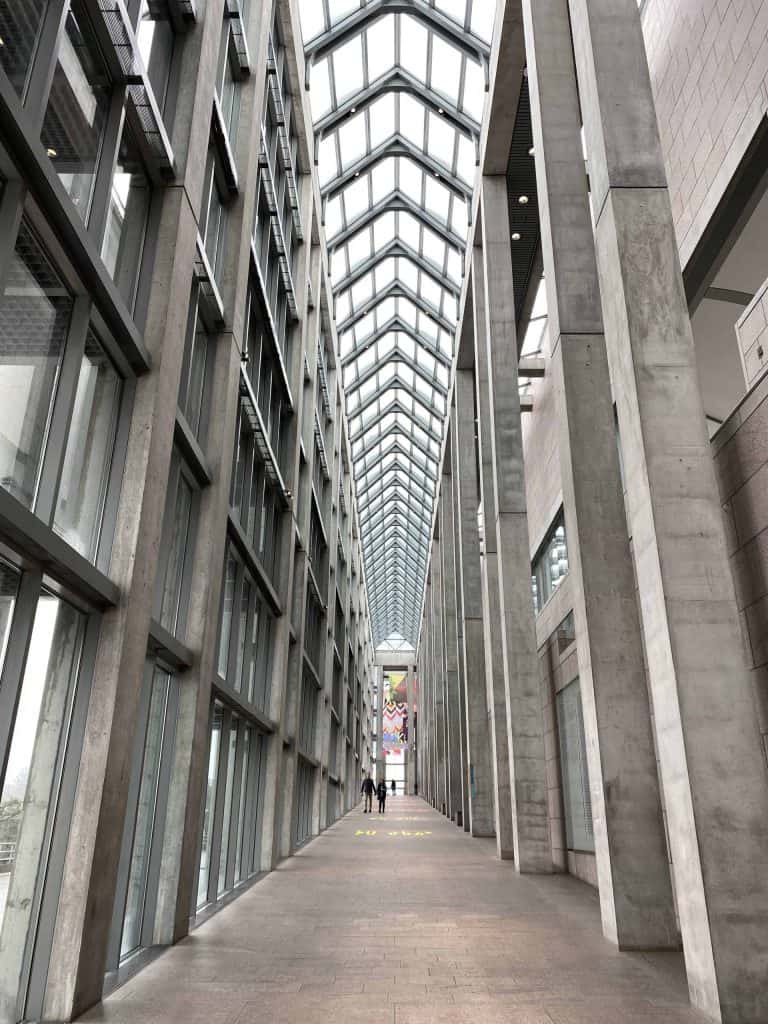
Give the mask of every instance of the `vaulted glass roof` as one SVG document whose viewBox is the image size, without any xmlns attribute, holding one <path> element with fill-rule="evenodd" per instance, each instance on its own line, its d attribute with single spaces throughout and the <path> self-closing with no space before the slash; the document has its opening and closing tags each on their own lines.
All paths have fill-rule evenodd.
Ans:
<svg viewBox="0 0 768 1024">
<path fill-rule="evenodd" d="M 361 535 L 375 644 L 394 634 L 415 645 L 429 556 L 431 528 L 454 349 L 459 297 L 466 267 L 465 254 L 496 0 L 300 0 L 307 75 L 316 140 L 316 158 L 333 291 Z"/>
</svg>

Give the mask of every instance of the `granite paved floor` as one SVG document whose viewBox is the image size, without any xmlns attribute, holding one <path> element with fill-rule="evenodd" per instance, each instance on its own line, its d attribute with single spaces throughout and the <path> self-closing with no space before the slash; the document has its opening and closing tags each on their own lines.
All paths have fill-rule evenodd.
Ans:
<svg viewBox="0 0 768 1024">
<path fill-rule="evenodd" d="M 386 817 L 354 811 L 155 961 L 82 1019 L 113 1024 L 331 1024 L 635 1024 L 693 1024 L 702 1019 L 688 1008 L 681 956 L 674 954 L 619 954 L 602 938 L 596 894 L 582 883 L 565 876 L 538 878 L 516 876 L 512 865 L 495 860 L 493 842 L 470 838 L 416 798 L 390 799 Z"/>
</svg>

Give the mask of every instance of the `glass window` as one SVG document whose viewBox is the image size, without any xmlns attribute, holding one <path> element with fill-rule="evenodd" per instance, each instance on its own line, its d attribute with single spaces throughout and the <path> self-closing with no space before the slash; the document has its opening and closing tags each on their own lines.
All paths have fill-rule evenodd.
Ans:
<svg viewBox="0 0 768 1024">
<path fill-rule="evenodd" d="M 171 516 L 164 533 L 166 560 L 160 610 L 160 624 L 171 633 L 182 632 L 182 606 L 184 573 L 192 553 L 191 529 L 194 497 L 194 491 L 186 475 L 180 457 L 175 454 L 171 473 L 166 514 Z"/>
<path fill-rule="evenodd" d="M 18 572 L 0 559 L 0 674 L 2 670 L 16 602 L 19 582 Z M 3 856 L 0 852 L 0 862 Z"/>
<path fill-rule="evenodd" d="M 73 4 L 67 16 L 42 129 L 41 138 L 59 178 L 83 220 L 87 222 L 100 153 L 102 137 L 110 102 L 110 82 L 95 45 L 91 40 L 87 17 L 77 3 Z"/>
<path fill-rule="evenodd" d="M 72 298 L 27 222 L 22 221 L 0 301 L 0 312 L 3 327 L 0 343 L 0 483 L 30 509 L 34 502 L 53 401 L 72 311 Z"/>
<path fill-rule="evenodd" d="M 164 822 L 158 816 L 158 802 L 162 756 L 169 756 L 168 742 L 173 736 L 175 722 L 169 720 L 169 702 L 172 677 L 160 668 L 153 671 L 149 708 L 143 750 L 126 900 L 119 958 L 124 958 L 144 944 L 142 937 L 147 908 L 146 901 L 151 859 L 158 856 L 156 838 L 162 834 Z"/>
<path fill-rule="evenodd" d="M 218 670 L 219 675 L 226 679 L 229 658 L 229 651 L 238 567 L 238 562 L 233 556 L 229 554 L 223 592 L 219 645 Z"/>
<path fill-rule="evenodd" d="M 556 705 L 560 752 L 567 849 L 591 852 L 595 850 L 582 705 L 579 680 L 574 680 L 557 694 Z"/>
<path fill-rule="evenodd" d="M 49 0 L 4 0 L 0 5 L 0 62 L 18 96 L 23 99 L 32 68 Z"/>
<path fill-rule="evenodd" d="M 197 289 L 193 293 L 187 330 L 179 396 L 179 406 L 190 428 L 200 441 L 205 431 L 205 419 L 204 415 L 206 391 L 206 376 L 209 360 L 209 338 L 199 310 Z"/>
<path fill-rule="evenodd" d="M 79 667 L 86 617 L 64 601 L 43 590 L 38 600 L 27 658 L 13 721 L 10 745 L 4 773 L 0 782 L 0 963 L 3 975 L 18 970 L 24 944 L 18 940 L 28 932 L 36 904 L 50 816 L 56 806 Z M 8 608 L 12 580 L 6 577 L 3 604 Z"/>
<path fill-rule="evenodd" d="M 235 775 L 235 768 L 239 719 L 233 715 L 229 724 L 229 729 L 223 814 L 221 828 L 221 839 L 217 895 L 221 895 L 227 890 L 226 881 L 227 865 L 232 818 L 232 809 Z"/>
<path fill-rule="evenodd" d="M 551 531 L 536 557 L 532 567 L 532 591 L 535 611 L 539 613 L 567 574 L 569 565 L 564 521 L 562 511 L 558 516 Z"/>
<path fill-rule="evenodd" d="M 175 36 L 170 22 L 165 4 L 150 4 L 149 0 L 142 0 L 136 36 L 139 50 L 149 78 L 159 110 L 163 111 L 166 104 L 171 67 L 174 51 Z"/>
<path fill-rule="evenodd" d="M 204 812 L 202 826 L 200 864 L 198 873 L 197 906 L 202 906 L 208 902 L 208 888 L 213 832 L 214 811 L 218 778 L 218 770 L 221 739 L 223 708 L 217 701 L 214 706 L 209 745 L 209 757 Z"/>
<path fill-rule="evenodd" d="M 132 311 L 141 262 L 152 193 L 150 183 L 127 121 L 124 125 L 112 184 L 107 221 L 102 249 L 102 258 L 128 308 Z"/>
<path fill-rule="evenodd" d="M 89 330 L 79 376 L 54 519 L 54 529 L 85 557 L 94 558 L 97 549 L 108 482 L 110 474 L 122 387 L 121 380 L 92 330 Z"/>
<path fill-rule="evenodd" d="M 219 77 L 217 91 L 224 123 L 228 133 L 230 145 L 233 149 L 236 138 L 237 120 L 239 109 L 239 92 L 233 69 L 230 51 L 230 34 L 229 25 L 225 23 L 219 60 Z"/>
<path fill-rule="evenodd" d="M 206 189 L 204 194 L 206 203 L 203 221 L 204 228 L 203 232 L 205 248 L 211 268 L 215 275 L 219 272 L 226 227 L 227 211 L 216 177 L 215 157 L 212 149 L 209 149 L 208 165 L 206 175 Z"/>
</svg>

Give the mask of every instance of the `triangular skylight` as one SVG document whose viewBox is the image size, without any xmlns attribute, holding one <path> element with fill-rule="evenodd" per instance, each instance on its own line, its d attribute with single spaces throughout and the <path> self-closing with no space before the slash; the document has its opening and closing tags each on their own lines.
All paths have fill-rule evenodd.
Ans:
<svg viewBox="0 0 768 1024">
<path fill-rule="evenodd" d="M 423 597 L 461 287 L 466 267 L 465 250 L 496 2 L 487 0 L 300 0 L 325 234 L 331 274 L 374 643 L 396 636 L 415 645 Z"/>
</svg>

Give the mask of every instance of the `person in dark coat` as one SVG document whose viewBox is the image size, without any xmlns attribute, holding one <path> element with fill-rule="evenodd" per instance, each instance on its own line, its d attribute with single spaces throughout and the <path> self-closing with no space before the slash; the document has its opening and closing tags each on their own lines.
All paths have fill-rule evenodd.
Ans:
<svg viewBox="0 0 768 1024">
<path fill-rule="evenodd" d="M 387 796 L 387 787 L 385 782 L 382 779 L 378 784 L 376 792 L 378 800 L 378 810 L 380 814 L 385 813 L 385 807 Z"/>
<path fill-rule="evenodd" d="M 372 798 L 374 793 L 375 787 L 372 779 L 370 773 L 368 773 L 362 783 L 361 790 L 364 796 L 364 813 L 372 812 Z"/>
</svg>

